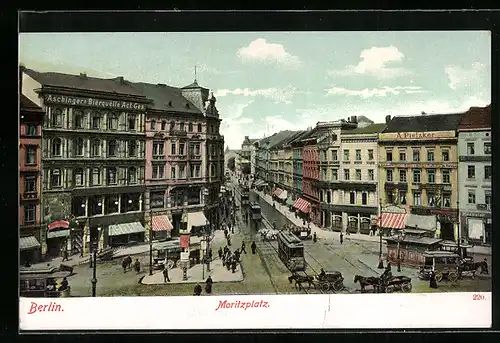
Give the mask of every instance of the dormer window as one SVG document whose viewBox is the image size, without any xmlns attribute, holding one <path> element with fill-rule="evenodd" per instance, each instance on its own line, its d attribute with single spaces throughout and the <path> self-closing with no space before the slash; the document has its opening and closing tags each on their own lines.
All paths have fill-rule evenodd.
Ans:
<svg viewBox="0 0 500 343">
<path fill-rule="evenodd" d="M 188 104 L 187 102 L 185 107 L 188 109 L 190 108 L 189 102 Z"/>
<path fill-rule="evenodd" d="M 169 101 L 168 104 L 169 107 L 172 107 L 172 101 Z"/>
</svg>

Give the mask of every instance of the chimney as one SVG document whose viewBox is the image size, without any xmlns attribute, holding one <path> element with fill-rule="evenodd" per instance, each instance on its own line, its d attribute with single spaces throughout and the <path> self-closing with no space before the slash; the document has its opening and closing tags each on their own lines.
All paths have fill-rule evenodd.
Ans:
<svg viewBox="0 0 500 343">
<path fill-rule="evenodd" d="M 357 123 L 357 116 L 351 116 L 351 122 L 353 123 Z"/>
<path fill-rule="evenodd" d="M 245 136 L 245 140 L 249 140 L 249 136 Z"/>
<path fill-rule="evenodd" d="M 116 78 L 117 82 L 122 83 L 124 83 L 124 77 L 122 76 L 120 76 Z"/>
<path fill-rule="evenodd" d="M 85 79 L 86 77 L 87 79 L 87 75 L 84 71 L 83 73 L 80 73 L 80 77 Z"/>
<path fill-rule="evenodd" d="M 391 115 L 387 115 L 385 118 L 385 121 L 387 125 L 391 120 Z"/>
</svg>

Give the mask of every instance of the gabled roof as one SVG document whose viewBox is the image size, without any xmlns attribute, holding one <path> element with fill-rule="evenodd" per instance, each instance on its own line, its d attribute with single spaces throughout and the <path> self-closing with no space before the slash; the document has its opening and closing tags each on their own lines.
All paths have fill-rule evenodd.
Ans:
<svg viewBox="0 0 500 343">
<path fill-rule="evenodd" d="M 23 94 L 21 94 L 20 97 L 20 109 L 25 111 L 29 111 L 40 112 L 44 113 L 43 109 L 39 106 L 33 102 Z"/>
<path fill-rule="evenodd" d="M 385 129 L 386 125 L 385 123 L 379 123 L 375 124 L 372 124 L 368 126 L 349 130 L 342 130 L 341 133 L 343 135 L 348 135 L 369 134 L 373 134 L 382 132 Z"/>
<path fill-rule="evenodd" d="M 459 131 L 467 130 L 480 129 L 491 129 L 491 105 L 484 107 L 471 107 L 464 115 L 458 127 Z"/>
<path fill-rule="evenodd" d="M 200 86 L 197 82 L 197 81 L 195 78 L 194 82 L 189 85 L 188 85 L 184 87 L 181 88 L 183 89 L 204 89 L 204 88 Z"/>
<path fill-rule="evenodd" d="M 456 130 L 462 118 L 463 112 L 458 114 L 433 114 L 410 116 L 397 116 L 391 119 L 386 128 L 381 133 L 412 132 L 422 132 L 445 131 Z"/>
</svg>

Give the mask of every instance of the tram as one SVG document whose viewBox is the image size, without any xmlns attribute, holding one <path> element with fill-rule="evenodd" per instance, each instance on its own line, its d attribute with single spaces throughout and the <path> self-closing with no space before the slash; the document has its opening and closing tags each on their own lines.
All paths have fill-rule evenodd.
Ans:
<svg viewBox="0 0 500 343">
<path fill-rule="evenodd" d="M 256 202 L 252 202 L 254 201 L 250 202 L 249 211 L 249 215 L 252 220 L 258 221 L 262 220 L 261 208 L 259 204 Z"/>
<path fill-rule="evenodd" d="M 298 271 L 305 271 L 306 265 L 304 254 L 304 247 L 303 243 L 300 239 L 290 232 L 286 230 L 283 230 L 278 233 L 278 255 L 281 260 L 287 267 L 291 272 Z"/>
<path fill-rule="evenodd" d="M 235 189 L 235 195 L 236 205 L 241 208 L 246 206 L 249 205 L 250 201 L 249 192 L 249 188 L 247 187 L 241 186 L 237 186 Z"/>
</svg>

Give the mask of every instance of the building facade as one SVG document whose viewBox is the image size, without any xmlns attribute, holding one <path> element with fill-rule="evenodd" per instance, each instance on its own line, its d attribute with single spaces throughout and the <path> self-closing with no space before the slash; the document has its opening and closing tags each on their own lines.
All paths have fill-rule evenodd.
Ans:
<svg viewBox="0 0 500 343">
<path fill-rule="evenodd" d="M 379 136 L 379 186 L 382 206 L 391 205 L 397 205 L 407 210 L 406 226 L 431 232 L 438 238 L 449 240 L 456 240 L 458 235 L 458 180 L 457 129 L 463 114 L 425 115 L 418 116 L 396 117 L 388 120 L 387 126 Z"/>
<path fill-rule="evenodd" d="M 20 96 L 20 129 L 19 150 L 20 180 L 19 178 L 20 208 L 20 240 L 21 262 L 28 261 L 32 263 L 40 260 L 41 256 L 46 251 L 41 251 L 41 242 L 44 242 L 44 247 L 46 247 L 45 238 L 41 229 L 41 167 L 42 125 L 45 114 L 41 107 L 37 105 L 22 94 Z"/>
<path fill-rule="evenodd" d="M 458 127 L 458 153 L 459 157 L 458 174 L 459 194 L 460 221 L 461 225 L 460 237 L 476 244 L 491 244 L 492 228 L 492 213 L 491 209 L 492 191 L 491 130 L 491 105 L 484 108 L 472 108 L 465 113 Z"/>
<path fill-rule="evenodd" d="M 302 196 L 310 203 L 309 214 L 309 218 L 314 224 L 319 225 L 319 189 L 318 185 L 319 177 L 319 160 L 317 144 L 317 137 L 314 133 L 312 136 L 305 139 L 303 150 L 303 154 L 302 189 Z"/>
</svg>

